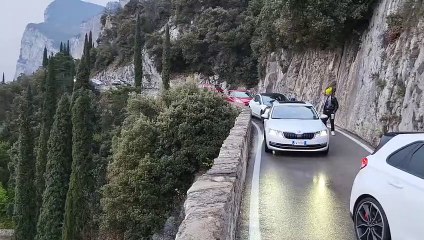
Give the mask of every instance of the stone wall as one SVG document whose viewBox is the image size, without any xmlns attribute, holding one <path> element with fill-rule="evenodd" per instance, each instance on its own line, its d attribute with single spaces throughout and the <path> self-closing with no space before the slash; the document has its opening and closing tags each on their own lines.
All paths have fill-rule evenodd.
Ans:
<svg viewBox="0 0 424 240">
<path fill-rule="evenodd" d="M 236 120 L 234 128 L 230 132 L 229 136 L 224 142 L 219 155 L 214 161 L 212 168 L 205 174 L 198 179 L 188 191 L 187 195 L 187 199 L 184 205 L 185 214 L 185 218 L 180 227 L 176 239 L 181 240 L 233 240 L 235 237 L 237 222 L 245 179 L 248 157 L 250 140 L 251 122 L 251 115 L 249 109 L 244 109 Z"/>
<path fill-rule="evenodd" d="M 409 26 L 395 41 L 388 42 L 386 38 L 388 31 L 387 18 L 390 14 L 398 12 L 408 0 L 381 0 L 376 7 L 367 30 L 361 36 L 351 39 L 338 49 L 330 50 L 310 50 L 300 53 L 282 50 L 269 55 L 266 70 L 266 77 L 259 83 L 259 91 L 270 91 L 286 93 L 294 92 L 297 98 L 308 101 L 319 107 L 322 105 L 324 98 L 322 94 L 326 86 L 333 80 L 337 81 L 337 95 L 340 105 L 340 109 L 336 117 L 336 124 L 360 136 L 369 142 L 375 145 L 378 141 L 381 134 L 387 131 L 424 131 L 424 103 L 422 99 L 424 87 L 424 18 L 421 14 L 416 23 Z"/>
<path fill-rule="evenodd" d="M 13 235 L 14 231 L 12 230 L 4 230 L 0 229 L 0 240 L 11 240 L 13 239 Z"/>
</svg>

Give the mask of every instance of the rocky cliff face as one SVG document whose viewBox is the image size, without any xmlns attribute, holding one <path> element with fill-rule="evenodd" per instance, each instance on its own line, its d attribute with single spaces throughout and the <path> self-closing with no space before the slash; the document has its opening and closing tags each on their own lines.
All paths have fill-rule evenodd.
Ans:
<svg viewBox="0 0 424 240">
<path fill-rule="evenodd" d="M 56 0 L 48 6 L 45 12 L 44 22 L 39 24 L 28 24 L 22 38 L 20 56 L 17 63 L 15 78 L 22 74 L 31 74 L 37 70 L 42 64 L 42 60 L 44 47 L 47 47 L 49 53 L 55 53 L 59 51 L 60 42 L 65 42 L 70 39 L 71 53 L 75 58 L 81 58 L 84 41 L 84 35 L 92 30 L 93 38 L 97 39 L 101 28 L 100 17 L 104 8 L 100 6 L 78 0 Z"/>
<path fill-rule="evenodd" d="M 80 27 L 80 34 L 79 34 L 74 37 L 70 39 L 70 46 L 71 54 L 74 58 L 79 59 L 81 58 L 83 51 L 85 34 L 90 32 L 91 30 L 93 37 L 93 39 L 97 39 L 100 33 L 101 29 L 101 25 L 100 21 L 101 15 L 98 15 L 82 23 Z M 97 45 L 97 44 L 94 40 L 94 44 Z"/>
<path fill-rule="evenodd" d="M 343 48 L 329 51 L 308 51 L 301 53 L 295 53 L 282 50 L 269 55 L 266 70 L 266 77 L 259 84 L 259 91 L 273 91 L 287 93 L 294 92 L 298 98 L 309 101 L 321 108 L 324 100 L 322 94 L 326 86 L 333 80 L 337 81 L 337 95 L 340 105 L 340 109 L 336 117 L 336 124 L 359 135 L 371 143 L 376 144 L 381 134 L 387 131 L 424 131 L 424 104 L 421 100 L 424 87 L 424 18 L 421 16 L 417 24 L 401 34 L 398 39 L 389 43 L 384 39 L 387 34 L 387 16 L 395 12 L 405 4 L 406 0 L 382 0 L 376 8 L 368 29 L 359 39 L 347 41 Z"/>
<path fill-rule="evenodd" d="M 104 90 L 114 88 L 118 86 L 130 86 L 134 84 L 134 66 L 135 65 L 131 64 L 126 66 L 111 66 L 107 69 L 95 75 L 91 80 L 95 85 L 97 89 Z M 144 75 L 143 80 L 143 87 L 146 92 L 150 92 L 155 95 L 160 88 L 161 82 L 162 82 L 160 73 L 157 70 L 153 61 L 149 55 L 145 50 L 143 53 L 143 71 Z"/>
</svg>

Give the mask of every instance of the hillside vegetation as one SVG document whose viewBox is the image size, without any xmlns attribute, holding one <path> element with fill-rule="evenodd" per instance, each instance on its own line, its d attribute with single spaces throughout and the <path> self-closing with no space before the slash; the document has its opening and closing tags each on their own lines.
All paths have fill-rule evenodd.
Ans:
<svg viewBox="0 0 424 240">
<path fill-rule="evenodd" d="M 219 75 L 221 81 L 252 87 L 256 85 L 264 67 L 266 55 L 279 48 L 285 48 L 297 51 L 313 48 L 325 49 L 339 47 L 343 45 L 346 39 L 362 30 L 366 27 L 376 0 L 329 0 L 321 1 L 309 0 L 305 1 L 287 0 L 229 0 L 225 1 L 209 0 L 202 1 L 186 0 L 150 0 L 142 1 L 132 0 L 116 14 L 109 16 L 111 28 L 106 28 L 105 33 L 100 39 L 99 55 L 109 57 L 98 62 L 96 71 L 102 70 L 110 64 L 126 64 L 132 61 L 131 55 L 134 38 L 135 20 L 137 15 L 141 15 L 144 34 L 145 46 L 153 56 L 157 67 L 161 69 L 163 26 L 169 20 L 172 25 L 173 32 L 179 36 L 172 40 L 171 53 L 172 64 L 171 69 L 173 73 L 190 72 L 198 72 L 208 76 Z"/>
<path fill-rule="evenodd" d="M 233 125 L 238 112 L 219 95 L 201 90 L 194 85 L 188 85 L 175 89 L 163 90 L 158 98 L 148 98 L 140 94 L 141 86 L 98 92 L 88 80 L 96 59 L 90 33 L 85 39 L 84 55 L 78 62 L 69 55 L 69 45 L 64 45 L 56 55 L 48 57 L 45 50 L 43 64 L 37 72 L 30 76 L 22 76 L 15 82 L 0 85 L 0 221 L 0 228 L 14 228 L 16 239 L 47 240 L 57 239 L 74 240 L 99 239 L 148 239 L 161 230 L 167 218 L 180 207 L 182 201 L 197 172 L 207 170 L 218 155 L 221 146 Z"/>
</svg>

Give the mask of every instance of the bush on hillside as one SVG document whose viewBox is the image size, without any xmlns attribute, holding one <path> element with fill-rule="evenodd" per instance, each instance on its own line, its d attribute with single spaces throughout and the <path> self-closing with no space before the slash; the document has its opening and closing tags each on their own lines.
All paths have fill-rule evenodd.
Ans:
<svg viewBox="0 0 424 240">
<path fill-rule="evenodd" d="M 102 202 L 104 212 L 102 230 L 104 238 L 112 236 L 116 239 L 149 239 L 151 235 L 160 230 L 175 205 L 179 203 L 192 182 L 196 172 L 209 166 L 214 158 L 218 155 L 220 147 L 227 135 L 234 122 L 236 111 L 221 98 L 211 93 L 200 91 L 194 86 L 188 86 L 167 92 L 159 99 L 154 99 L 141 96 L 131 96 L 128 105 L 128 116 L 123 125 L 120 135 L 115 137 L 113 145 L 113 159 L 108 168 L 108 182 L 105 186 Z"/>
<path fill-rule="evenodd" d="M 331 0 L 321 1 L 309 0 L 305 1 L 287 0 L 277 0 L 275 1 L 265 0 L 262 9 L 257 18 L 257 42 L 254 42 L 256 52 L 261 52 L 260 46 L 266 46 L 266 51 L 272 51 L 276 47 L 282 47 L 295 49 L 316 48 L 330 48 L 339 46 L 351 35 L 353 30 L 369 19 L 373 5 L 375 1 L 351 0 Z M 258 5 L 258 0 L 253 0 L 254 3 Z"/>
<path fill-rule="evenodd" d="M 225 9 L 221 7 L 205 9 L 201 14 L 196 17 L 194 21 L 196 25 L 188 33 L 181 36 L 180 45 L 184 59 L 190 66 L 191 71 L 203 73 L 208 76 L 218 74 L 222 80 L 225 80 L 231 83 L 242 83 L 246 84 L 250 87 L 257 83 L 256 70 L 256 62 L 251 53 L 250 38 L 253 32 L 253 25 L 244 25 L 246 16 L 238 9 Z"/>
<path fill-rule="evenodd" d="M 13 228 L 13 223 L 12 219 L 8 215 L 7 210 L 8 206 L 11 202 L 11 200 L 7 191 L 2 183 L 0 183 L 0 229 L 9 229 Z"/>
<path fill-rule="evenodd" d="M 113 62 L 122 65 L 128 64 L 133 60 L 134 36 L 136 20 L 138 14 L 142 20 L 142 31 L 146 34 L 151 33 L 162 27 L 171 15 L 171 5 L 169 0 L 149 0 L 143 1 L 131 0 L 123 9 L 119 9 L 117 13 L 110 14 L 111 28 L 105 29 L 101 36 L 98 38 L 99 48 L 103 48 L 104 52 L 102 58 L 96 66 L 95 71 L 99 71 L 104 70 L 107 66 Z M 110 44 L 113 44 L 113 48 L 110 50 Z"/>
</svg>

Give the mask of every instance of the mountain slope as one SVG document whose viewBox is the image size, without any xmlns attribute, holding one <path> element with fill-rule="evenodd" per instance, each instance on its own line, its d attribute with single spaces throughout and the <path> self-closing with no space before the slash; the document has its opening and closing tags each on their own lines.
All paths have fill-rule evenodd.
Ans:
<svg viewBox="0 0 424 240">
<path fill-rule="evenodd" d="M 72 46 L 71 51 L 75 58 L 81 55 L 80 36 L 92 30 L 96 39 L 100 30 L 100 15 L 104 9 L 102 6 L 77 0 L 56 0 L 47 7 L 44 16 L 44 22 L 37 24 L 32 23 L 28 24 L 22 38 L 20 56 L 17 63 L 15 78 L 22 73 L 26 74 L 30 74 L 38 69 L 41 64 L 43 50 L 45 45 L 50 53 L 58 52 L 60 43 L 71 39 Z"/>
<path fill-rule="evenodd" d="M 363 34 L 346 42 L 343 47 L 332 50 L 310 50 L 298 53 L 285 49 L 281 49 L 268 55 L 265 77 L 259 85 L 260 91 L 293 92 L 300 98 L 307 100 L 319 106 L 323 103 L 323 93 L 326 86 L 333 81 L 337 82 L 337 95 L 340 107 L 336 117 L 336 124 L 357 134 L 373 144 L 377 144 L 381 134 L 390 131 L 424 131 L 424 105 L 422 100 L 424 88 L 424 35 L 422 30 L 424 26 L 424 3 L 418 1 L 411 6 L 409 0 L 382 0 L 376 7 L 368 28 Z M 395 18 L 399 20 L 395 24 L 390 20 Z"/>
</svg>

